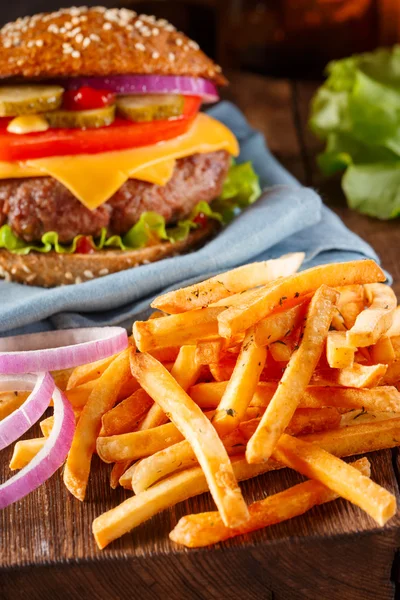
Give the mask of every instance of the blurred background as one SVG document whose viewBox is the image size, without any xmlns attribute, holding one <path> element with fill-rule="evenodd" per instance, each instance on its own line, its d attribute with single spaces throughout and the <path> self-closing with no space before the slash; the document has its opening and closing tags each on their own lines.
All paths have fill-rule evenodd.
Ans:
<svg viewBox="0 0 400 600">
<path fill-rule="evenodd" d="M 123 1 L 97 0 L 85 4 L 92 5 L 102 4 L 108 7 L 124 7 L 165 18 L 200 43 L 205 52 L 212 56 L 226 69 L 243 69 L 261 74 L 308 78 L 319 77 L 329 59 L 343 57 L 356 52 L 373 49 L 380 45 L 390 45 L 400 40 L 400 0 L 185 0 Z M 0 10 L 0 17 L 2 24 L 22 16 L 69 6 L 75 3 L 56 0 L 2 0 Z"/>
</svg>

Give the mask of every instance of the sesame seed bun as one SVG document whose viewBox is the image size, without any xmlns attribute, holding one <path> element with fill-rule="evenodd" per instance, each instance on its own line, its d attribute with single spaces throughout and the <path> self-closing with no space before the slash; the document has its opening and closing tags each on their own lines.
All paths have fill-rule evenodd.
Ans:
<svg viewBox="0 0 400 600">
<path fill-rule="evenodd" d="M 172 256 L 184 253 L 199 247 L 215 232 L 217 227 L 216 222 L 210 222 L 206 227 L 194 231 L 183 241 L 173 243 L 164 242 L 137 250 L 126 251 L 114 250 L 105 250 L 97 251 L 91 254 L 58 254 L 54 252 L 44 253 L 32 252 L 27 255 L 14 254 L 6 250 L 0 250 L 0 278 L 20 283 L 48 288 L 63 285 L 80 283 L 121 271 L 160 260 Z"/>
<path fill-rule="evenodd" d="M 41 79 L 80 76 L 103 76 L 137 74 L 183 75 L 205 78 L 221 85 L 226 83 L 220 68 L 201 51 L 196 43 L 177 31 L 166 20 L 139 14 L 124 8 L 117 9 L 74 7 L 51 13 L 38 14 L 9 23 L 0 30 L 0 78 L 16 78 Z"/>
</svg>

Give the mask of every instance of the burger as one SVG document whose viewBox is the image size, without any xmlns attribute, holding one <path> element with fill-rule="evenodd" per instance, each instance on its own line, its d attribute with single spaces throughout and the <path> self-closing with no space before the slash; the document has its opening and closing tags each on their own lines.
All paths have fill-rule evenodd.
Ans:
<svg viewBox="0 0 400 600">
<path fill-rule="evenodd" d="M 228 83 L 218 67 L 200 50 L 199 46 L 164 20 L 123 9 L 73 7 L 55 12 L 25 17 L 4 26 L 0 31 L 0 276 L 12 281 L 45 287 L 79 283 L 195 249 L 259 195 L 258 179 L 250 164 L 234 164 L 239 148 L 234 135 L 221 123 L 200 110 L 203 103 L 218 101 L 217 87 Z"/>
</svg>

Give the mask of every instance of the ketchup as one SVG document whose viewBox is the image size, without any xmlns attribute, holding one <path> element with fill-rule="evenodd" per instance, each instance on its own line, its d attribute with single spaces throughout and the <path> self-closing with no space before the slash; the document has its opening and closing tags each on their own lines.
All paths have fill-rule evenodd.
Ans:
<svg viewBox="0 0 400 600">
<path fill-rule="evenodd" d="M 97 109 L 112 105 L 115 101 L 115 94 L 107 90 L 100 90 L 85 86 L 87 87 L 82 87 L 76 90 L 71 90 L 64 92 L 63 99 L 63 108 L 66 110 L 76 111 Z"/>
<path fill-rule="evenodd" d="M 208 221 L 208 217 L 205 213 L 201 212 L 193 219 L 193 222 L 199 225 L 201 227 L 199 228 L 203 228 L 207 225 Z"/>
<path fill-rule="evenodd" d="M 90 238 L 86 236 L 82 236 L 78 241 L 76 245 L 76 248 L 75 253 L 82 254 L 89 254 L 94 253 L 95 249 Z"/>
</svg>

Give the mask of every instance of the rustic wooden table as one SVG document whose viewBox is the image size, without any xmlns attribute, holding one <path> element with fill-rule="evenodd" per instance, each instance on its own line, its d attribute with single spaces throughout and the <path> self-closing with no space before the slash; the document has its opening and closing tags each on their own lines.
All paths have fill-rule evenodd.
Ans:
<svg viewBox="0 0 400 600">
<path fill-rule="evenodd" d="M 56 598 L 116 600 L 120 598 L 178 600 L 186 599 L 215 600 L 394 600 L 398 578 L 397 548 L 400 544 L 400 517 L 398 513 L 384 529 L 377 529 L 373 521 L 353 505 L 340 501 L 316 508 L 302 517 L 205 550 L 187 551 L 176 547 L 168 538 L 168 533 L 183 514 L 211 509 L 212 503 L 208 494 L 198 497 L 161 514 L 101 552 L 97 550 L 91 534 L 91 524 L 94 517 L 123 500 L 128 495 L 124 490 L 113 491 L 109 489 L 107 469 L 95 460 L 86 502 L 82 505 L 65 491 L 60 472 L 37 491 L 0 514 L 0 600 L 52 600 Z M 363 217 L 347 209 L 338 181 L 324 181 L 315 168 L 314 157 L 320 145 L 307 130 L 306 124 L 309 101 L 316 86 L 311 83 L 277 81 L 246 74 L 232 74 L 230 87 L 224 94 L 244 111 L 252 125 L 263 131 L 272 150 L 286 167 L 304 183 L 318 189 L 328 205 L 336 211 L 350 228 L 371 243 L 382 257 L 383 266 L 394 275 L 396 292 L 400 297 L 400 278 L 396 257 L 400 239 L 400 229 L 397 222 L 385 223 Z M 399 454 L 396 450 L 375 453 L 372 457 L 372 478 L 399 496 Z M 301 480 L 294 472 L 283 471 L 266 475 L 243 485 L 245 496 L 250 501 L 281 490 Z M 0 477 L 4 479 L 9 475 L 7 466 L 10 455 L 6 451 L 0 467 Z"/>
</svg>

